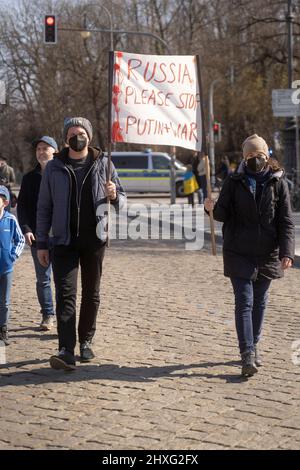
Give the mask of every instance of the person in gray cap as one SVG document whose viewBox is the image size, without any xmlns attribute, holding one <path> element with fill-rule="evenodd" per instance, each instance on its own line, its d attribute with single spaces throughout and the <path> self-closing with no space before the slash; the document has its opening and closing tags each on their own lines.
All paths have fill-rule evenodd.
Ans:
<svg viewBox="0 0 300 470">
<path fill-rule="evenodd" d="M 86 119 L 81 117 L 65 118 L 63 132 L 64 141 L 68 145 L 47 166 L 42 179 L 37 212 L 37 239 L 38 257 L 44 268 L 49 265 L 48 239 L 50 227 L 52 227 L 53 243 L 52 265 L 56 290 L 56 309 L 59 344 L 59 353 L 50 358 L 50 366 L 55 369 L 75 370 L 76 322 L 76 302 L 78 270 L 80 264 L 82 291 L 78 329 L 81 362 L 89 362 L 95 357 L 91 345 L 96 329 L 96 319 L 100 301 L 100 281 L 102 273 L 102 265 L 107 237 L 105 229 L 105 209 L 108 198 L 116 210 L 121 208 L 127 199 L 113 164 L 110 179 L 107 183 L 108 169 L 108 159 L 99 148 L 88 146 L 93 136 L 92 124 Z"/>
<path fill-rule="evenodd" d="M 39 263 L 37 256 L 36 239 L 36 227 L 37 205 L 42 175 L 48 163 L 53 157 L 58 150 L 57 142 L 51 137 L 47 136 L 43 136 L 32 143 L 36 153 L 37 164 L 33 170 L 24 175 L 21 185 L 18 201 L 17 209 L 18 219 L 27 244 L 30 247 L 35 269 L 36 279 L 36 287 L 37 297 L 40 305 L 42 317 L 40 324 L 40 331 L 50 331 L 53 325 L 54 313 L 53 299 L 51 285 L 51 262 L 46 268 Z"/>
</svg>

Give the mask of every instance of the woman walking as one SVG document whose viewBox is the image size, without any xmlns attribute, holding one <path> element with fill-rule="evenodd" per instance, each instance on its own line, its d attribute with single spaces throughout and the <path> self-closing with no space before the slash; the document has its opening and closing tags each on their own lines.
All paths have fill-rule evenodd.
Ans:
<svg viewBox="0 0 300 470">
<path fill-rule="evenodd" d="M 223 222 L 223 247 L 224 275 L 230 278 L 235 298 L 235 318 L 237 334 L 242 361 L 242 376 L 251 376 L 258 371 L 257 367 L 263 365 L 258 350 L 258 345 L 261 335 L 269 288 L 272 280 L 283 276 L 284 271 L 292 266 L 294 257 L 294 225 L 292 217 L 288 187 L 284 177 L 284 172 L 277 161 L 270 158 L 267 144 L 264 139 L 255 134 L 246 139 L 243 144 L 243 159 L 235 173 L 228 176 L 223 185 L 218 201 L 214 204 L 213 200 L 205 199 L 205 211 L 213 210 L 214 219 Z"/>
</svg>

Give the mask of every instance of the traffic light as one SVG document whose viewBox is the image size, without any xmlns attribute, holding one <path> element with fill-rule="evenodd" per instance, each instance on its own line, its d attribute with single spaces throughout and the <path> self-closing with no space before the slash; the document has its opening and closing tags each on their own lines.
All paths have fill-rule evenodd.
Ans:
<svg viewBox="0 0 300 470">
<path fill-rule="evenodd" d="M 213 127 L 214 140 L 216 143 L 221 141 L 221 123 L 215 121 Z"/>
<path fill-rule="evenodd" d="M 50 43 L 55 44 L 57 41 L 57 31 L 56 20 L 55 15 L 45 15 L 44 22 L 44 42 L 46 43 Z"/>
</svg>

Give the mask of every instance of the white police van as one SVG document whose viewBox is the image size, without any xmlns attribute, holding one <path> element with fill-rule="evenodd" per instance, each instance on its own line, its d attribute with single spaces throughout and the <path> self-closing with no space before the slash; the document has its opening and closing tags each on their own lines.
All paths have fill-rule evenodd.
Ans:
<svg viewBox="0 0 300 470">
<path fill-rule="evenodd" d="M 119 176 L 122 184 L 126 192 L 152 192 L 156 193 L 163 192 L 170 192 L 170 172 L 171 158 L 167 153 L 159 152 L 153 152 L 148 149 L 142 152 L 112 152 L 112 160 Z M 176 180 L 176 192 L 177 196 L 183 196 L 183 181 L 186 168 L 180 161 L 175 160 Z"/>
</svg>

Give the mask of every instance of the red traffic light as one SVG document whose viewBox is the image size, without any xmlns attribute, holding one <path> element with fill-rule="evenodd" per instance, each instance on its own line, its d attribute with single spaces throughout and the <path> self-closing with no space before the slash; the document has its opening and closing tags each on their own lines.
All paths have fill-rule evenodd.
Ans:
<svg viewBox="0 0 300 470">
<path fill-rule="evenodd" d="M 50 43 L 54 44 L 57 42 L 56 35 L 57 35 L 56 20 L 55 15 L 45 15 L 44 20 L 44 42 L 46 43 Z"/>
<path fill-rule="evenodd" d="M 216 142 L 220 142 L 221 140 L 221 123 L 217 122 L 214 122 L 213 126 L 213 130 L 214 140 Z"/>
<path fill-rule="evenodd" d="M 51 26 L 54 25 L 55 21 L 55 18 L 52 16 L 48 16 L 47 18 L 46 16 L 46 21 L 47 25 Z"/>
</svg>

